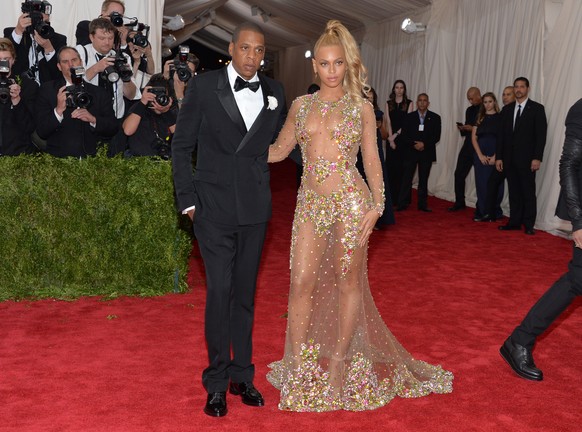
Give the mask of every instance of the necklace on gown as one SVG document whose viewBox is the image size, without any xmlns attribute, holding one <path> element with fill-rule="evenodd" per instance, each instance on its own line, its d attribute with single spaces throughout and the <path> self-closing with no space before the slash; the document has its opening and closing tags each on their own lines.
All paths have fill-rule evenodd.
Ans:
<svg viewBox="0 0 582 432">
<path fill-rule="evenodd" d="M 328 113 L 335 110 L 340 104 L 344 102 L 349 98 L 349 94 L 345 93 L 341 98 L 336 101 L 326 101 L 322 100 L 319 96 L 319 92 L 313 93 L 313 98 L 320 113 L 323 118 Z"/>
</svg>

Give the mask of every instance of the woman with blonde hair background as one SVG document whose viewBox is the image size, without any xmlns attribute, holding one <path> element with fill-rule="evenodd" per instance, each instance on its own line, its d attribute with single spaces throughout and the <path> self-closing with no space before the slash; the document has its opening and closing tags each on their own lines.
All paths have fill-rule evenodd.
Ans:
<svg viewBox="0 0 582 432">
<path fill-rule="evenodd" d="M 442 369 L 414 359 L 398 342 L 383 322 L 375 306 L 369 287 L 366 267 L 368 241 L 377 220 L 384 210 L 382 170 L 376 142 L 376 122 L 373 106 L 364 98 L 370 88 L 366 82 L 366 71 L 354 38 L 339 21 L 331 20 L 315 45 L 313 63 L 314 72 L 321 78 L 321 89 L 312 95 L 301 96 L 293 102 L 286 122 L 276 142 L 269 150 L 269 162 L 277 162 L 287 157 L 297 141 L 301 149 L 304 169 L 293 223 L 290 264 L 291 278 L 285 351 L 283 359 L 270 365 L 269 381 L 281 391 L 280 409 L 296 411 L 362 410 L 379 408 L 396 396 L 415 397 L 431 394 L 452 392 L 452 374 Z M 369 188 L 355 168 L 356 156 L 360 148 Z"/>
</svg>

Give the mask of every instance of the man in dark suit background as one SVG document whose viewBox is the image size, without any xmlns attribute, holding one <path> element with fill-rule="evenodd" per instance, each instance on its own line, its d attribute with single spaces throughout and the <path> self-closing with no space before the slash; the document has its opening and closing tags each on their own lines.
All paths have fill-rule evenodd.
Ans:
<svg viewBox="0 0 582 432">
<path fill-rule="evenodd" d="M 500 350 L 501 355 L 518 375 L 526 379 L 538 381 L 543 380 L 543 372 L 536 367 L 531 351 L 537 339 L 572 302 L 576 296 L 582 295 L 582 98 L 570 108 L 566 118 L 566 135 L 559 167 L 561 191 L 556 211 L 556 215 L 561 218 L 572 222 L 573 256 L 568 266 L 568 272 L 555 282 L 530 310 L 522 322 L 506 340 Z"/>
<path fill-rule="evenodd" d="M 57 54 L 58 62 L 57 66 L 62 74 L 60 79 L 42 84 L 39 91 L 36 113 L 37 132 L 40 137 L 47 140 L 46 152 L 59 157 L 84 157 L 96 154 L 98 139 L 109 138 L 118 131 L 118 122 L 114 114 L 110 97 L 105 90 L 84 81 L 83 88 L 92 98 L 92 103 L 86 108 L 67 106 L 67 87 L 72 85 L 71 68 L 83 66 L 78 52 L 73 47 L 63 47 Z"/>
<path fill-rule="evenodd" d="M 472 143 L 472 129 L 476 122 L 482 100 L 480 89 L 476 87 L 472 87 L 467 90 L 467 99 L 471 105 L 466 109 L 465 116 L 465 124 L 457 124 L 457 128 L 464 139 L 464 143 L 458 155 L 456 167 L 454 174 L 455 197 L 455 201 L 454 205 L 448 208 L 448 211 L 458 211 L 466 208 L 465 199 L 465 186 L 466 178 L 473 166 L 474 150 Z"/>
<path fill-rule="evenodd" d="M 30 77 L 35 79 L 39 84 L 60 78 L 60 73 L 57 66 L 56 52 L 67 44 L 66 36 L 55 32 L 47 38 L 41 37 L 36 30 L 32 29 L 31 24 L 31 19 L 28 13 L 23 13 L 18 19 L 16 27 L 4 28 L 4 37 L 10 39 L 16 49 L 16 60 L 13 70 L 14 74 L 23 74 L 30 70 Z M 50 14 L 43 13 L 43 21 L 48 24 L 50 21 Z M 35 65 L 37 62 L 37 69 L 32 69 Z"/>
<path fill-rule="evenodd" d="M 417 110 L 407 114 L 404 124 L 402 137 L 403 149 L 403 175 L 402 184 L 398 199 L 398 211 L 405 210 L 410 204 L 409 200 L 414 174 L 418 165 L 418 210 L 426 212 L 432 211 L 428 206 L 428 180 L 432 164 L 436 159 L 436 145 L 440 139 L 441 131 L 441 119 L 439 115 L 429 110 L 429 96 L 425 93 L 420 93 L 417 99 Z"/>
<path fill-rule="evenodd" d="M 501 114 L 501 126 L 496 153 L 496 167 L 498 171 L 505 171 L 508 182 L 510 213 L 509 223 L 498 228 L 503 231 L 518 230 L 524 225 L 526 235 L 535 235 L 534 226 L 537 214 L 537 208 L 535 176 L 541 165 L 546 140 L 547 124 L 544 106 L 528 98 L 529 86 L 529 80 L 523 76 L 514 80 L 514 91 L 516 100 L 503 108 Z"/>
<path fill-rule="evenodd" d="M 18 76 L 12 72 L 16 54 L 14 46 L 9 39 L 0 38 L 0 61 L 2 61 L 1 77 L 9 83 L 9 87 L 0 89 L 0 156 L 14 156 L 35 151 L 30 136 L 35 131 L 34 115 L 34 106 L 36 102 L 38 91 L 38 84 L 25 76 Z M 7 62 L 9 66 L 9 73 L 3 71 Z"/>
<path fill-rule="evenodd" d="M 282 126 L 286 112 L 283 88 L 281 84 L 257 72 L 264 57 L 265 45 L 263 30 L 252 22 L 238 25 L 228 49 L 233 61 L 224 69 L 205 73 L 191 79 L 178 118 L 172 145 L 173 176 L 179 210 L 191 218 L 205 266 L 207 285 L 205 331 L 210 365 L 203 372 L 202 379 L 208 395 L 204 413 L 218 418 L 227 414 L 226 391 L 241 396 L 244 404 L 262 407 L 264 399 L 253 385 L 254 369 L 252 362 L 252 331 L 254 316 L 254 299 L 257 275 L 267 224 L 271 214 L 271 197 L 267 159 L 269 146 Z M 193 150 L 197 150 L 196 171 L 192 174 L 191 157 Z"/>
</svg>

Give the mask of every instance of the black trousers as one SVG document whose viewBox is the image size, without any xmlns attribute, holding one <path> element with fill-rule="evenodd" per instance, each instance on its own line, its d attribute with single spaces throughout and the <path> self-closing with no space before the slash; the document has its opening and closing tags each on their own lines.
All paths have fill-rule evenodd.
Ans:
<svg viewBox="0 0 582 432">
<path fill-rule="evenodd" d="M 508 186 L 510 210 L 510 217 L 508 225 L 515 226 L 519 226 L 524 225 L 526 229 L 533 229 L 537 214 L 536 184 L 535 183 L 536 172 L 531 172 L 531 165 L 523 164 L 510 163 L 509 167 L 505 167 L 508 182 Z"/>
<path fill-rule="evenodd" d="M 487 184 L 487 189 L 485 203 L 485 211 L 487 215 L 496 218 L 500 218 L 503 214 L 500 206 L 503 196 L 503 183 L 506 177 L 505 173 L 504 171 L 500 172 L 494 169 L 489 178 Z"/>
<path fill-rule="evenodd" d="M 454 175 L 455 204 L 459 206 L 465 206 L 465 189 L 466 179 L 473 165 L 473 156 L 474 150 L 471 144 L 464 143 L 459 153 L 455 170 Z"/>
<path fill-rule="evenodd" d="M 413 155 L 406 156 L 403 163 L 403 175 L 398 205 L 400 207 L 407 207 L 410 203 L 410 199 L 414 174 L 418 165 L 418 179 L 419 177 L 417 193 L 419 210 L 428 206 L 428 180 L 433 161 L 429 158 L 425 157 L 415 150 Z"/>
<path fill-rule="evenodd" d="M 205 267 L 207 288 L 205 319 L 205 333 L 208 350 L 209 366 L 203 371 L 202 382 L 209 393 L 227 391 L 229 380 L 236 383 L 254 381 L 254 366 L 252 362 L 252 331 L 254 319 L 254 303 L 256 283 L 260 260 L 267 227 L 266 223 L 254 225 L 234 226 L 220 224 L 195 216 L 193 226 Z"/>
<path fill-rule="evenodd" d="M 535 304 L 530 310 L 521 323 L 513 332 L 511 336 L 514 342 L 526 347 L 532 349 L 538 336 L 542 334 L 552 323 L 571 303 L 576 297 L 582 294 L 582 250 L 575 247 L 573 249 L 573 257 L 568 266 L 568 272 L 555 282 Z"/>
</svg>

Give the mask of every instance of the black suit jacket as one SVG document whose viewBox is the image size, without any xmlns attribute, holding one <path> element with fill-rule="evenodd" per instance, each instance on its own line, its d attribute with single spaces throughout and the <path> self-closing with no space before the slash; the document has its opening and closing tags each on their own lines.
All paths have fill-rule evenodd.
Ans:
<svg viewBox="0 0 582 432">
<path fill-rule="evenodd" d="M 525 166 L 530 166 L 533 159 L 542 161 L 546 141 L 547 123 L 544 106 L 530 99 L 529 99 L 522 112 L 520 117 L 517 121 L 514 130 L 513 123 L 513 119 L 516 102 L 511 103 L 505 106 L 501 112 L 501 127 L 496 150 L 496 159 L 502 159 L 505 167 L 512 163 Z"/>
<path fill-rule="evenodd" d="M 47 146 L 46 151 L 54 156 L 63 157 L 71 156 L 76 157 L 83 157 L 96 154 L 97 139 L 111 137 L 118 131 L 118 122 L 114 114 L 110 96 L 105 90 L 86 82 L 84 83 L 85 89 L 93 98 L 93 103 L 87 110 L 96 117 L 96 127 L 94 128 L 87 122 L 71 118 L 73 108 L 67 107 L 63 114 L 63 121 L 59 122 L 54 112 L 57 102 L 57 94 L 60 88 L 66 84 L 62 75 L 60 80 L 50 81 L 41 85 L 36 109 L 37 132 L 40 137 L 47 140 Z"/>
<path fill-rule="evenodd" d="M 429 110 L 426 111 L 424 122 L 424 130 L 419 132 L 420 120 L 418 110 L 407 114 L 404 121 L 401 144 L 404 158 L 409 159 L 420 158 L 432 161 L 436 161 L 436 144 L 439 142 L 441 133 L 441 117 L 437 114 Z M 414 141 L 423 141 L 425 150 L 419 151 L 414 148 Z"/>
<path fill-rule="evenodd" d="M 35 131 L 34 110 L 38 93 L 38 86 L 36 82 L 24 76 L 20 76 L 21 95 L 21 100 L 16 106 L 12 106 L 10 99 L 7 104 L 0 104 L 1 116 L 1 122 L 2 144 L 0 148 L 0 155 L 4 155 L 15 156 L 24 153 L 31 153 L 34 149 L 31 138 L 31 134 Z"/>
<path fill-rule="evenodd" d="M 175 134 L 171 145 L 174 181 L 179 211 L 196 205 L 195 218 L 202 217 L 222 224 L 239 225 L 263 223 L 269 220 L 271 213 L 270 171 L 267 163 L 268 149 L 282 126 L 286 112 L 285 98 L 282 84 L 259 73 L 264 100 L 264 105 L 251 129 L 247 131 L 228 80 L 227 68 L 197 76 L 190 80 L 183 104 L 179 112 Z M 268 109 L 268 95 L 277 100 L 277 108 Z M 196 149 L 196 172 L 192 173 L 191 153 Z"/>
<path fill-rule="evenodd" d="M 10 39 L 15 47 L 17 57 L 12 69 L 14 74 L 21 74 L 25 72 L 30 68 L 29 59 L 29 52 L 32 40 L 29 34 L 25 33 L 23 36 L 20 44 L 16 44 L 12 37 L 14 27 L 4 28 L 4 37 Z M 40 82 L 42 83 L 57 79 L 62 76 L 57 67 L 57 56 L 55 54 L 48 63 L 44 58 L 38 63 Z M 67 40 L 66 36 L 59 34 L 55 32 L 50 39 L 56 53 L 62 47 L 67 45 Z"/>
</svg>

